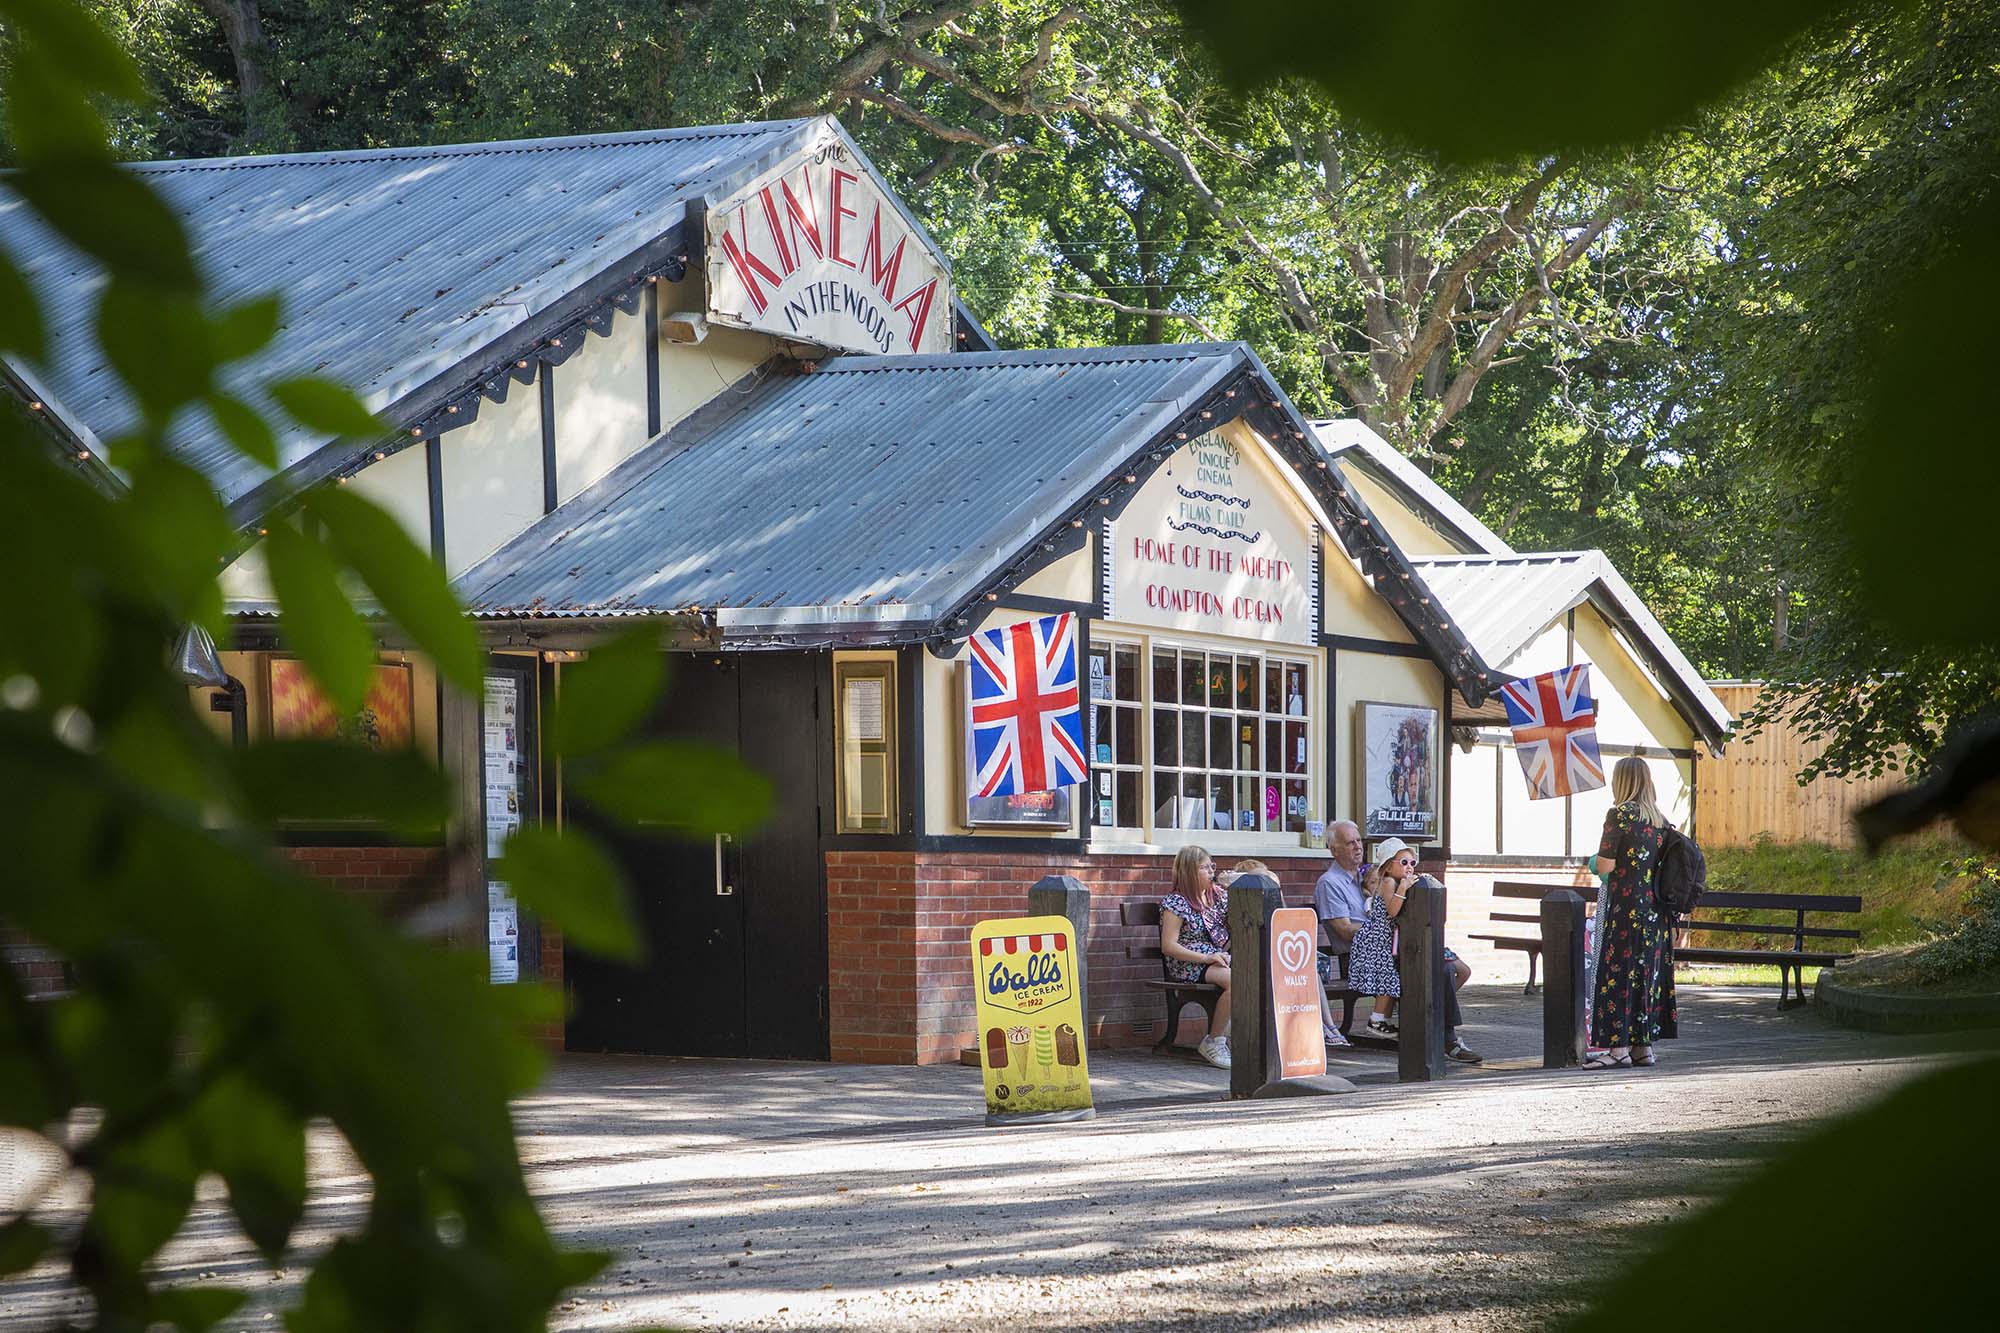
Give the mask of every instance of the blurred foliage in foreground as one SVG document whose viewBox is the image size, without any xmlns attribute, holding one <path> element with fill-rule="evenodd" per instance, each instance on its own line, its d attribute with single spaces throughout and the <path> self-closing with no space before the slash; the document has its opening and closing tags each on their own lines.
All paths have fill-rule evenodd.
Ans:
<svg viewBox="0 0 2000 1333">
<path fill-rule="evenodd" d="M 70 961 L 75 988 L 56 1001 L 30 1000 L 11 971 L 0 968 L 0 1125 L 44 1135 L 63 1163 L 0 1219 L 0 1279 L 60 1256 L 103 1329 L 210 1328 L 241 1305 L 241 1289 L 164 1282 L 153 1261 L 186 1222 L 200 1177 L 219 1176 L 241 1229 L 275 1268 L 285 1259 L 307 1202 L 307 1122 L 324 1116 L 370 1175 L 365 1216 L 320 1257 L 286 1323 L 294 1331 L 415 1328 L 490 1333 L 541 1328 L 560 1292 L 597 1272 L 607 1256 L 559 1250 L 543 1226 L 517 1159 L 508 1099 L 534 1086 L 544 1062 L 527 1028 L 560 1019 L 560 997 L 540 986 L 487 986 L 484 954 L 408 936 L 280 863 L 272 848 L 279 819 L 366 819 L 393 831 L 437 833 L 452 807 L 445 778 L 421 757 L 304 741 L 229 749 L 197 717 L 169 653 L 185 625 L 224 632 L 217 573 L 243 544 L 209 485 L 166 447 L 181 414 L 208 411 L 248 458 L 274 466 L 269 423 L 217 387 L 219 369 L 266 346 L 282 318 L 276 296 L 222 309 L 209 302 L 179 223 L 139 180 L 115 167 L 97 107 L 142 96 L 128 58 L 68 0 L 0 0 L 0 39 L 10 43 L 6 125 L 20 164 L 0 185 L 103 273 L 96 326 L 106 352 L 145 415 L 103 458 L 61 449 L 32 409 L 10 398 L 0 410 L 0 558 L 17 579 L 11 627 L 0 644 L 1 921 Z M 379 509 L 348 492 L 322 488 L 264 517 L 286 640 L 345 712 L 357 706 L 384 633 L 429 654 L 454 689 L 480 690 L 481 651 L 436 565 Z M 555 720 L 579 773 L 645 772 L 653 781 L 622 804 L 699 791 L 717 828 L 754 817 L 760 784 L 726 761 L 626 739 L 660 689 L 660 654 L 641 638 L 579 671 L 576 717 Z M 621 888 L 604 855 L 583 839 L 535 829 L 520 837 L 504 865 L 522 899 L 591 947 L 630 954 L 635 944 Z M 267 382 L 270 398 L 322 436 L 372 436 L 384 430 L 343 387 L 301 376 Z M 32 367 L 46 352 L 41 314 L 17 267 L 0 252 L 0 350 Z M 80 1172 L 89 1182 L 87 1219 L 52 1219 L 43 1204 Z M 358 611 L 347 590 L 364 587 L 393 627 Z M 483 944 L 483 920 L 456 929 Z"/>
<path fill-rule="evenodd" d="M 1780 304 L 1756 313 L 1773 336 L 1837 354 L 1818 384 L 1800 378 L 1800 347 L 1777 359 L 1769 409 L 1795 444 L 1783 461 L 1817 484 L 1800 497 L 1817 508 L 1815 566 L 1824 578 L 1859 585 L 1840 636 L 1851 670 L 1806 699 L 1837 737 L 1835 771 L 1865 771 L 1895 743 L 1928 757 L 1945 721 L 1962 727 L 1996 704 L 1992 666 L 2000 599 L 1989 550 L 2000 470 L 1993 415 L 1973 386 L 1985 382 L 1989 313 L 2000 294 L 2000 98 L 1994 97 L 1996 33 L 1983 5 L 1933 5 L 1941 27 L 1885 65 L 1872 59 L 1912 35 L 1896 6 L 1870 6 L 1869 40 L 1827 50 L 1834 69 L 1877 80 L 1855 85 L 1848 130 L 1898 125 L 1879 172 L 1836 162 L 1832 175 L 1869 184 L 1874 193 L 1808 192 L 1820 212 L 1791 219 L 1819 234 L 1805 288 L 1817 305 Z M 1712 1208 L 1667 1233 L 1651 1257 L 1623 1266 L 1576 1328 L 1615 1330 L 1814 1322 L 1844 1328 L 1990 1325 L 1992 1296 L 1984 1281 L 1992 1231 L 1977 1216 L 2000 1181 L 2000 1150 L 1990 1125 L 2000 1094 L 2000 1061 L 1989 1057 L 1921 1077 L 1886 1100 L 1808 1138 Z M 1562 34 L 1474 0 L 1413 0 L 1390 11 L 1347 3 L 1305 7 L 1291 0 L 1176 0 L 1244 82 L 1292 72 L 1318 80 L 1339 105 L 1452 158 L 1475 159 L 1500 151 L 1549 152 L 1653 135 L 1759 69 L 1834 6 L 1815 0 L 1752 7 L 1708 4 L 1605 9 Z M 1866 689 L 1885 645 L 1918 676 L 1884 726 Z M 1405 83 L 1418 50 L 1434 75 L 1415 97 Z M 1525 94 L 1494 105 L 1492 67 Z M 1856 1275 L 1832 1300 L 1824 1274 Z M 1980 842 L 2000 848 L 2000 830 L 1979 829 Z M 1877 247 L 1863 255 L 1847 245 L 1857 236 Z M 1969 50 L 1984 53 L 1962 71 L 1953 67 Z M 1441 47 L 1424 35 L 1454 33 Z"/>
</svg>

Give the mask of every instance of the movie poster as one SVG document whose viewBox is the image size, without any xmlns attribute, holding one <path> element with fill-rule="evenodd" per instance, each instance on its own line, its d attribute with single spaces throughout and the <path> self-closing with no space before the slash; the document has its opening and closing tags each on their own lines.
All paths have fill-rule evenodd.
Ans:
<svg viewBox="0 0 2000 1333">
<path fill-rule="evenodd" d="M 1363 835 L 1368 838 L 1395 836 L 1414 841 L 1436 841 L 1439 829 L 1439 711 L 1425 706 L 1364 702 L 1357 705 L 1363 797 Z"/>
</svg>

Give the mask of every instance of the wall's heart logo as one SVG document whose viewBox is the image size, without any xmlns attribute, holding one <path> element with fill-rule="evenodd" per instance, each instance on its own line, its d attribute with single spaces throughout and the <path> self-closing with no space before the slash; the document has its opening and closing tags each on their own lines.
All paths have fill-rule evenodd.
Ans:
<svg viewBox="0 0 2000 1333">
<path fill-rule="evenodd" d="M 1311 959 L 1314 948 L 1311 936 L 1305 931 L 1280 932 L 1277 941 L 1278 958 L 1286 968 L 1295 972 L 1304 970 Z"/>
</svg>

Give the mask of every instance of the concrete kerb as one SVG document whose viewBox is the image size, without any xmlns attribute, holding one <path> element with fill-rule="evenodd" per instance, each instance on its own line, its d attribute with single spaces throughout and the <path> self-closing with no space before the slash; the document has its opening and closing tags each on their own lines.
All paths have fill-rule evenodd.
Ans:
<svg viewBox="0 0 2000 1333">
<path fill-rule="evenodd" d="M 2000 994 L 1924 995 L 1883 988 L 1845 985 L 1834 968 L 1822 969 L 1814 990 L 1815 1010 L 1841 1026 L 1863 1031 L 1896 1034 L 1944 1033 L 2000 1027 Z"/>
</svg>

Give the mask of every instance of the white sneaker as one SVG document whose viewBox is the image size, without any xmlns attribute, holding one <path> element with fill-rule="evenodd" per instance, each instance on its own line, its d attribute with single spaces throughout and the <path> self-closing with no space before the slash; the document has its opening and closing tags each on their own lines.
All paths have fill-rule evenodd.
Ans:
<svg viewBox="0 0 2000 1333">
<path fill-rule="evenodd" d="M 1202 1038 L 1196 1049 L 1199 1056 L 1211 1066 L 1221 1069 L 1229 1069 L 1231 1065 L 1231 1057 L 1227 1038 L 1209 1035 Z"/>
</svg>

